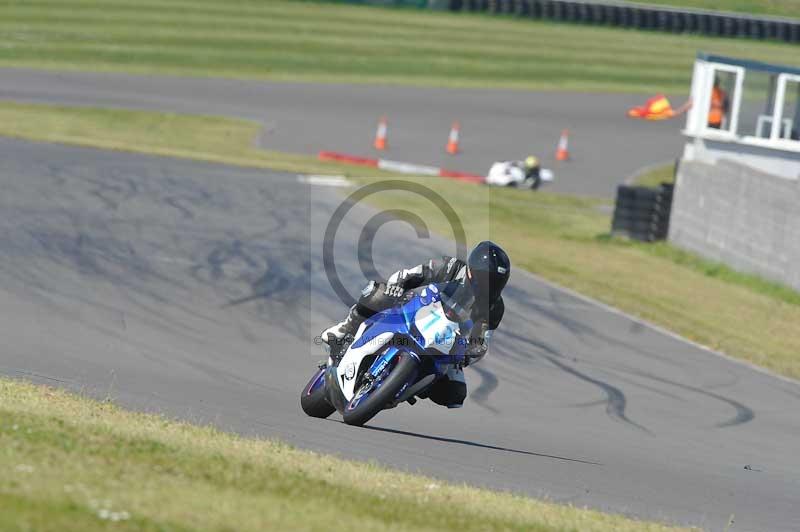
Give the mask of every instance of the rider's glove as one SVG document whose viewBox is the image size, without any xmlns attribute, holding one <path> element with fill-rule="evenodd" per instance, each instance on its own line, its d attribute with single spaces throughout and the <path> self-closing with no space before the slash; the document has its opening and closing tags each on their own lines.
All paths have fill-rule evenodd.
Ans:
<svg viewBox="0 0 800 532">
<path fill-rule="evenodd" d="M 484 357 L 488 350 L 488 342 L 491 336 L 491 332 L 488 328 L 487 322 L 478 322 L 473 328 L 467 339 L 467 343 L 465 355 L 465 366 L 475 363 Z"/>
<path fill-rule="evenodd" d="M 488 350 L 488 345 L 484 342 L 469 345 L 465 357 L 464 367 L 468 366 L 477 362 L 483 358 Z"/>
</svg>

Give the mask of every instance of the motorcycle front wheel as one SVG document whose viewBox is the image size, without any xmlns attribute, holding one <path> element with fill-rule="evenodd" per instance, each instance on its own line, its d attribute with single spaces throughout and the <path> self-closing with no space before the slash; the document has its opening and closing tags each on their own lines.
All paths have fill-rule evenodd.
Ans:
<svg viewBox="0 0 800 532">
<path fill-rule="evenodd" d="M 301 396 L 301 406 L 304 412 L 309 416 L 319 418 L 327 418 L 336 410 L 329 402 L 327 398 L 327 393 L 325 385 L 325 374 L 326 368 L 324 367 L 317 371 L 302 391 Z"/>
<path fill-rule="evenodd" d="M 343 413 L 343 419 L 346 424 L 360 426 L 367 422 L 393 401 L 406 384 L 411 384 L 411 380 L 415 377 L 418 369 L 418 363 L 410 354 L 403 352 L 397 355 L 397 360 L 391 371 L 381 381 L 370 383 L 359 388 L 353 398 L 347 405 Z"/>
</svg>

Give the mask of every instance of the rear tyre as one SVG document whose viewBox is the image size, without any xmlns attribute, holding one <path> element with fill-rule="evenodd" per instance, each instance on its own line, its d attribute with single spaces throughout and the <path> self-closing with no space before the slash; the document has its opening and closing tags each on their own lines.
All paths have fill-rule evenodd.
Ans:
<svg viewBox="0 0 800 532">
<path fill-rule="evenodd" d="M 360 426 L 367 422 L 393 401 L 403 387 L 411 381 L 417 375 L 418 363 L 410 354 L 403 352 L 398 355 L 395 365 L 389 374 L 377 386 L 362 394 L 358 390 L 351 401 L 347 405 L 343 413 L 343 419 L 346 424 Z"/>
<path fill-rule="evenodd" d="M 304 412 L 309 416 L 319 418 L 328 418 L 336 409 L 328 402 L 325 384 L 325 367 L 319 369 L 305 387 L 301 394 L 301 406 Z"/>
</svg>

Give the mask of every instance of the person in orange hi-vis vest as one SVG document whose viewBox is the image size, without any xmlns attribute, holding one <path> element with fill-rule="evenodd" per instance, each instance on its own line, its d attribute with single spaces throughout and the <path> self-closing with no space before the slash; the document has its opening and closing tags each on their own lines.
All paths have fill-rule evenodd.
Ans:
<svg viewBox="0 0 800 532">
<path fill-rule="evenodd" d="M 721 128 L 726 115 L 729 109 L 729 99 L 725 90 L 721 88 L 719 78 L 715 78 L 714 85 L 712 89 L 710 107 L 708 118 L 708 127 L 719 129 Z"/>
</svg>

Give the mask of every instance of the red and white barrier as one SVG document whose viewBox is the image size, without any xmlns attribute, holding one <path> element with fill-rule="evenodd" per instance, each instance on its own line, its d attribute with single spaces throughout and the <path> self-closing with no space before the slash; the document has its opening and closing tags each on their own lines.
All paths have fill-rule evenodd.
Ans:
<svg viewBox="0 0 800 532">
<path fill-rule="evenodd" d="M 324 151 L 320 151 L 318 157 L 321 161 L 336 162 L 361 166 L 373 167 L 379 169 L 401 173 L 417 175 L 445 177 L 475 183 L 484 183 L 484 177 L 473 174 L 430 166 L 382 159 L 375 159 L 365 158 L 336 152 Z"/>
</svg>

